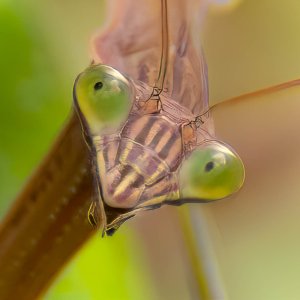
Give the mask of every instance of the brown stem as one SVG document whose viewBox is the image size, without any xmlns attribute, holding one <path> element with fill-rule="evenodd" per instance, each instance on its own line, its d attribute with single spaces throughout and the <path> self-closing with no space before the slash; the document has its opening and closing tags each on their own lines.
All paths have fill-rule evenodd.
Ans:
<svg viewBox="0 0 300 300">
<path fill-rule="evenodd" d="M 0 296 L 1 300 L 10 299 L 34 299 L 47 288 L 56 274 L 68 260 L 93 233 L 92 228 L 88 223 L 86 215 L 92 197 L 92 182 L 87 166 L 87 154 L 77 117 L 73 114 L 43 162 L 29 180 L 0 227 Z"/>
</svg>

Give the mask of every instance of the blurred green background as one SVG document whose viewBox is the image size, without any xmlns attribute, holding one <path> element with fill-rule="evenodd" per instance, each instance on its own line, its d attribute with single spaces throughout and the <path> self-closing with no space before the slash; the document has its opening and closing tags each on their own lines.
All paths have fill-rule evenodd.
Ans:
<svg viewBox="0 0 300 300">
<path fill-rule="evenodd" d="M 1 68 L 0 81 L 1 98 L 0 121 L 0 217 L 4 215 L 12 201 L 34 168 L 42 158 L 70 112 L 73 81 L 77 73 L 89 64 L 88 48 L 90 35 L 105 22 L 105 2 L 100 0 L 82 1 L 66 1 L 1 0 L 0 5 L 0 64 Z M 227 98 L 274 84 L 300 77 L 300 41 L 299 37 L 300 21 L 300 3 L 296 0 L 289 0 L 284 2 L 277 0 L 244 0 L 234 7 L 230 8 L 211 7 L 203 29 L 202 38 L 208 64 L 211 102 L 215 103 Z M 173 292 L 171 275 L 169 285 L 165 286 L 166 292 L 155 280 L 154 261 L 150 261 L 147 253 L 146 246 L 133 226 L 127 226 L 114 237 L 103 242 L 98 236 L 90 241 L 60 275 L 47 294 L 46 299 L 191 299 L 187 282 L 173 282 Z M 281 243 L 281 239 L 275 236 L 263 253 L 253 247 L 254 256 L 237 257 L 240 251 L 246 251 L 241 245 L 231 244 L 231 266 L 223 262 L 228 258 L 218 254 L 222 275 L 227 275 L 224 284 L 232 299 L 273 299 L 298 299 L 297 288 L 290 287 L 287 278 L 281 282 L 270 277 L 267 284 L 260 286 L 255 280 L 261 268 L 273 266 L 275 262 L 288 256 L 292 248 L 299 249 L 299 243 L 293 243 L 294 234 L 287 243 L 290 248 L 281 247 L 278 256 L 274 255 L 268 266 L 263 264 L 271 248 Z M 240 238 L 243 233 L 232 230 L 237 224 L 223 222 L 227 241 Z M 264 240 L 265 236 L 259 238 L 252 236 L 252 240 L 245 241 L 249 250 L 253 243 Z M 212 213 L 220 217 L 220 225 L 227 215 L 221 212 L 215 212 L 212 207 Z M 300 225 L 295 222 L 284 227 L 287 231 Z M 291 277 L 300 277 L 295 265 Z M 184 266 L 180 265 L 178 271 L 184 275 Z M 263 292 L 259 294 L 252 292 L 254 287 Z M 285 265 L 275 271 L 286 272 Z M 238 263 L 241 265 L 244 260 L 243 271 L 239 270 Z M 234 282 L 238 282 L 239 288 L 234 287 Z M 281 284 L 280 293 L 276 287 Z M 295 260 L 290 260 L 289 268 Z M 243 228 L 246 236 L 246 224 Z M 253 229 L 247 229 L 254 235 Z M 280 237 L 285 234 L 280 230 Z M 266 207 L 263 212 L 269 213 Z M 271 276 L 267 271 L 265 276 Z M 274 295 L 271 291 L 274 286 Z M 265 293 L 264 288 L 270 292 Z"/>
</svg>

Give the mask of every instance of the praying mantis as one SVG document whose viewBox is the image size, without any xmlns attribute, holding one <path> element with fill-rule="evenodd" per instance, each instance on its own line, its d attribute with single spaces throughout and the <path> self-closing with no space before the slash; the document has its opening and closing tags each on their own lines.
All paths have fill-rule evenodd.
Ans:
<svg viewBox="0 0 300 300">
<path fill-rule="evenodd" d="M 50 216 L 53 210 L 53 217 L 55 221 L 63 223 L 69 221 L 65 211 L 69 210 L 69 220 L 71 220 L 69 224 L 76 224 L 78 229 L 82 230 L 82 235 L 85 235 L 84 239 L 89 236 L 91 230 L 86 220 L 86 213 L 89 203 L 86 203 L 86 207 L 78 206 L 77 216 L 76 213 L 76 207 L 75 203 L 80 202 L 80 198 L 85 197 L 92 197 L 92 188 L 91 184 L 92 180 L 89 175 L 85 167 L 85 161 L 82 162 L 83 158 L 87 156 L 85 145 L 80 143 L 82 143 L 82 139 L 77 119 L 74 117 L 65 132 L 72 131 L 77 127 L 77 133 L 71 136 L 70 135 L 70 140 L 66 140 L 64 137 L 66 133 L 63 134 L 61 139 L 56 145 L 56 149 L 48 156 L 48 160 L 45 164 L 50 166 L 54 156 L 53 154 L 60 150 L 63 152 L 64 147 L 69 148 L 76 148 L 76 153 L 70 153 L 69 159 L 77 162 L 78 172 L 75 172 L 80 176 L 72 180 L 68 181 L 68 187 L 65 191 L 65 195 L 62 197 L 66 210 L 63 205 L 60 209 L 56 208 L 60 206 L 47 207 Z M 14 214 L 16 217 L 16 211 L 18 208 L 17 204 L 14 212 L 11 213 L 10 222 L 14 223 L 15 227 L 14 229 L 8 228 L 12 226 L 5 225 L 6 230 L 10 230 L 5 234 L 13 236 L 12 232 L 18 232 L 22 226 L 22 219 L 19 219 L 20 223 L 16 222 L 16 219 L 12 219 Z M 45 216 L 42 216 L 37 213 L 34 220 L 34 215 L 31 215 L 32 219 L 32 229 L 34 226 L 40 227 L 36 224 L 39 224 L 38 220 L 41 218 L 40 222 L 44 221 Z M 62 248 L 59 248 L 60 243 L 63 242 L 63 234 L 57 240 L 56 245 L 56 249 L 52 249 L 55 251 L 60 252 Z M 46 235 L 44 240 L 36 240 L 39 245 L 43 245 L 43 247 L 47 248 L 47 243 L 51 244 L 53 242 L 50 240 L 46 242 Z M 57 155 L 53 163 L 54 168 L 60 164 L 60 155 Z M 41 182 L 41 186 L 43 186 L 43 177 L 40 178 L 33 181 L 38 184 L 40 179 Z M 27 188 L 26 194 L 30 193 L 34 188 L 33 186 Z M 46 183 L 51 177 L 51 167 L 49 173 L 46 177 L 47 178 Z M 65 180 L 59 177 L 56 179 L 58 183 Z M 31 209 L 23 206 L 25 212 L 29 212 Z M 75 194 L 79 191 L 82 191 L 83 196 Z M 228 113 L 223 115 L 230 116 L 230 108 L 228 108 Z M 71 174 L 61 174 L 60 176 L 64 177 L 65 176 L 67 177 Z M 51 198 L 56 197 L 56 195 L 54 194 L 47 197 Z M 79 187 L 78 182 L 83 179 L 82 183 Z M 75 242 L 79 245 L 82 241 L 80 240 Z M 60 191 L 63 195 L 63 188 L 59 188 Z M 11 257 L 13 257 L 15 253 L 10 252 Z M 81 216 L 84 222 L 80 224 Z M 294 85 L 282 86 L 287 88 Z M 49 276 L 45 271 L 44 277 Z M 221 112 L 216 110 L 215 115 Z M 37 199 L 43 196 L 36 195 Z M 238 103 L 240 100 L 235 100 L 234 102 Z M 73 206 L 68 206 L 71 202 Z M 73 216 L 76 216 L 73 221 L 72 220 Z M 41 259 L 40 263 L 42 267 L 42 260 Z M 31 254 L 31 257 L 34 257 L 34 254 Z M 61 234 L 57 231 L 58 236 Z M 20 244 L 23 240 L 19 240 Z M 40 251 L 37 247 L 36 251 Z M 33 204 L 36 201 L 32 200 Z M 38 174 L 36 178 L 40 177 Z M 70 252 L 74 250 L 71 248 Z M 247 97 L 251 98 L 251 95 Z M 220 116 L 218 120 L 221 120 Z M 218 121 L 216 125 L 218 127 Z M 9 218 L 5 219 L 9 221 Z M 65 251 L 69 251 L 66 248 Z M 39 280 L 43 280 L 40 277 Z M 47 189 L 47 184 L 45 188 Z M 72 199 L 77 199 L 76 201 Z M 280 90 L 280 87 L 277 89 Z M 63 228 L 63 225 L 60 227 Z M 68 253 L 64 255 L 68 255 Z M 47 259 L 45 256 L 45 260 Z M 20 278 L 22 277 L 20 274 Z M 37 285 L 39 284 L 37 281 Z M 34 238 L 33 243 L 34 245 Z"/>
</svg>

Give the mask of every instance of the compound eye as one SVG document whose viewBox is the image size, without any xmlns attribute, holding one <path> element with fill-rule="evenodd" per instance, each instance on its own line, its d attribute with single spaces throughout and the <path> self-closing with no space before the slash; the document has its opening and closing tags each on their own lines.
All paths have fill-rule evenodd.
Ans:
<svg viewBox="0 0 300 300">
<path fill-rule="evenodd" d="M 131 109 L 133 96 L 131 84 L 123 75 L 116 70 L 106 65 L 95 65 L 90 67 L 89 67 L 77 77 L 74 87 L 74 101 L 77 109 L 85 120 L 92 134 L 98 133 L 102 128 L 110 126 L 114 127 L 119 125 L 124 121 L 125 121 Z"/>
<path fill-rule="evenodd" d="M 237 192 L 243 184 L 245 176 L 244 166 L 239 156 L 228 146 L 222 143 L 215 141 L 210 141 L 195 150 L 185 162 L 184 162 L 180 171 L 180 179 L 181 193 L 183 198 L 189 198 L 211 200 L 215 200 L 223 198 Z"/>
</svg>

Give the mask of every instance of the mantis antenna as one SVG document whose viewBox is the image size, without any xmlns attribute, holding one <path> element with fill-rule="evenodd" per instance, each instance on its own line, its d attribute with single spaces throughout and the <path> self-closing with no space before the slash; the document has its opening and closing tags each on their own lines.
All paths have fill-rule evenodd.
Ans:
<svg viewBox="0 0 300 300">
<path fill-rule="evenodd" d="M 166 0 L 165 0 L 161 0 L 161 36 L 162 40 L 161 53 L 161 57 L 159 70 L 158 77 L 156 81 L 152 95 L 153 96 L 159 96 L 159 95 L 162 91 L 166 74 L 168 62 L 169 39 L 168 24 L 167 2 Z"/>
</svg>

